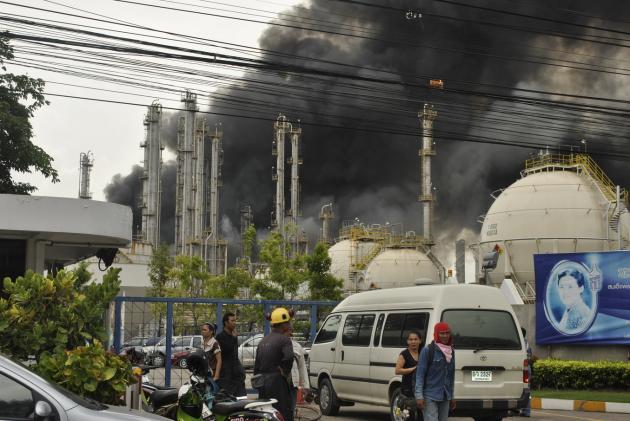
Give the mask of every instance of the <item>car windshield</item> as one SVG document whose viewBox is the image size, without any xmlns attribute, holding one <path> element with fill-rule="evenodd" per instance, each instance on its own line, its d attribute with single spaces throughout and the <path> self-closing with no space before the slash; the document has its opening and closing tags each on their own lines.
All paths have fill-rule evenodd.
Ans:
<svg viewBox="0 0 630 421">
<path fill-rule="evenodd" d="M 97 401 L 93 399 L 80 396 L 73 392 L 68 390 L 56 383 L 48 380 L 40 376 L 31 370 L 25 365 L 21 362 L 14 359 L 10 358 L 5 355 L 1 355 L 3 356 L 31 372 L 31 375 L 37 378 L 46 383 L 47 387 L 53 389 L 59 393 L 70 399 L 79 405 L 92 410 L 104 410 L 108 408 L 108 406 Z"/>
<path fill-rule="evenodd" d="M 479 310 L 463 309 L 461 310 L 448 310 L 443 312 L 442 321 L 447 322 L 451 329 L 454 345 L 456 349 L 469 349 L 480 350 L 484 349 L 507 350 L 518 350 L 522 349 L 517 327 L 510 313 L 505 311 L 487 310 Z"/>
</svg>

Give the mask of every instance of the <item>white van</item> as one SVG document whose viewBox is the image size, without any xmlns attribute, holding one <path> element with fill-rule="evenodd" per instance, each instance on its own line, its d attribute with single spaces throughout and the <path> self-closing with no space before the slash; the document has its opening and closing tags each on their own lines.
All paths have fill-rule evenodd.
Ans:
<svg viewBox="0 0 630 421">
<path fill-rule="evenodd" d="M 458 284 L 454 285 L 430 285 L 369 291 L 350 296 L 341 302 L 325 320 L 311 348 L 309 374 L 311 384 L 318 389 L 321 409 L 325 415 L 335 415 L 341 406 L 352 405 L 356 402 L 389 406 L 391 419 L 398 420 L 395 411 L 400 394 L 401 377 L 394 374 L 395 363 L 399 354 L 406 346 L 406 335 L 411 330 L 421 331 L 425 345 L 432 341 L 433 326 L 441 320 L 450 324 L 456 353 L 455 398 L 458 404 L 454 415 L 472 417 L 477 421 L 496 421 L 525 406 L 529 397 L 529 382 L 525 347 L 519 324 L 511 307 L 498 289 L 490 286 Z"/>
</svg>

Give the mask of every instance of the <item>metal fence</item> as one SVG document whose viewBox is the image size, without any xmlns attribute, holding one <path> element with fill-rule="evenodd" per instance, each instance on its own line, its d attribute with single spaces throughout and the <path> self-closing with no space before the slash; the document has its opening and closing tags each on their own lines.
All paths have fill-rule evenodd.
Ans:
<svg viewBox="0 0 630 421">
<path fill-rule="evenodd" d="M 154 370 L 152 382 L 168 387 L 177 386 L 186 381 L 189 376 L 183 370 L 186 364 L 185 355 L 190 349 L 200 346 L 201 342 L 199 328 L 201 324 L 208 322 L 217 324 L 216 334 L 221 333 L 223 313 L 231 312 L 237 315 L 237 332 L 239 340 L 239 358 L 246 369 L 252 367 L 257 344 L 263 334 L 269 333 L 270 326 L 264 315 L 279 306 L 292 308 L 296 313 L 293 323 L 295 339 L 307 346 L 314 338 L 319 324 L 334 307 L 338 303 L 329 301 L 234 300 L 230 299 L 142 297 L 119 296 L 114 299 L 113 324 L 110 324 L 113 349 L 118 353 L 125 349 L 135 350 L 131 353 L 141 359 L 140 363 L 163 366 Z"/>
</svg>

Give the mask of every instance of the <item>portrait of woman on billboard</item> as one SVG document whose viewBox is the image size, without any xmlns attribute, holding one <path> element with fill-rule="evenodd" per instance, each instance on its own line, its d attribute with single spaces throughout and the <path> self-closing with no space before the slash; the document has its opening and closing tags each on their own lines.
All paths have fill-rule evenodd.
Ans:
<svg viewBox="0 0 630 421">
<path fill-rule="evenodd" d="M 565 335 L 578 335 L 589 329 L 595 318 L 597 310 L 597 294 L 590 286 L 590 273 L 587 267 L 580 263 L 565 260 L 557 263 L 550 273 L 547 283 L 545 302 L 545 311 L 547 319 L 558 332 Z"/>
</svg>

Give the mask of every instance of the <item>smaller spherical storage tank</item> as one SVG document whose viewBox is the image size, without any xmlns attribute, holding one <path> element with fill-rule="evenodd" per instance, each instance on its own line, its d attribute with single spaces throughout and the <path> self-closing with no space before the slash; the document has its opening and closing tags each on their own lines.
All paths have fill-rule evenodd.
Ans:
<svg viewBox="0 0 630 421">
<path fill-rule="evenodd" d="M 374 258 L 367 267 L 365 274 L 365 278 L 359 282 L 359 288 L 364 290 L 374 288 L 390 288 L 414 286 L 429 281 L 436 283 L 440 283 L 439 271 L 428 257 L 423 253 L 414 249 L 387 249 Z"/>
<path fill-rule="evenodd" d="M 376 243 L 367 241 L 360 241 L 342 240 L 329 248 L 328 253 L 331 259 L 331 265 L 329 271 L 332 275 L 343 280 L 343 290 L 354 290 L 356 287 L 350 282 L 350 272 L 352 260 L 359 261 L 368 255 L 377 245 Z"/>
</svg>

